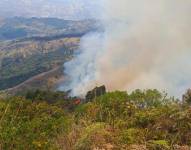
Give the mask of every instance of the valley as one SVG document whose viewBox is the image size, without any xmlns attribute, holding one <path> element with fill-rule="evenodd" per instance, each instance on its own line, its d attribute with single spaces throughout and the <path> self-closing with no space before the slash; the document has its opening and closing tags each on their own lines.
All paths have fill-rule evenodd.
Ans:
<svg viewBox="0 0 191 150">
<path fill-rule="evenodd" d="M 83 21 L 69 21 L 53 18 L 22 18 L 17 17 L 1 21 L 0 28 L 0 90 L 4 90 L 16 87 L 21 84 L 27 80 L 31 81 L 26 83 L 33 85 L 33 77 L 37 76 L 45 72 L 50 73 L 48 72 L 57 68 L 63 69 L 63 64 L 68 61 L 73 57 L 73 53 L 78 49 L 80 40 L 81 37 L 88 32 L 96 29 L 94 22 L 89 20 Z M 18 32 L 20 31 L 21 27 L 25 29 L 26 34 L 19 35 L 14 31 Z M 55 75 L 59 77 L 58 80 L 64 76 L 55 71 Z M 42 87 L 41 82 L 36 87 Z M 12 34 L 11 38 L 8 34 Z M 51 87 L 55 87 L 54 83 Z M 47 80 L 42 78 L 41 80 Z M 9 27 L 11 29 L 8 31 Z M 31 86 L 28 87 L 32 88 Z M 6 30 L 3 29 L 6 28 Z"/>
</svg>

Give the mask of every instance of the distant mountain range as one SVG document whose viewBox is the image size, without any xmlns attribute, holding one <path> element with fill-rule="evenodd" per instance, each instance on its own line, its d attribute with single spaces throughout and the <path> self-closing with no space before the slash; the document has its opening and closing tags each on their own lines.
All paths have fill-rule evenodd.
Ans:
<svg viewBox="0 0 191 150">
<path fill-rule="evenodd" d="M 102 0 L 93 0 L 95 1 L 89 0 L 0 0 L 0 17 L 11 17 L 15 16 L 30 17 L 48 17 L 63 18 L 69 20 L 77 20 L 81 19 L 94 18 L 100 15 L 98 15 L 101 11 Z"/>
<path fill-rule="evenodd" d="M 75 21 L 58 19 L 54 18 L 25 18 L 16 17 L 12 18 L 2 19 L 0 21 L 0 90 L 4 90 L 8 89 L 13 93 L 17 93 L 17 90 L 22 91 L 27 88 L 27 89 L 48 88 L 55 88 L 59 80 L 63 79 L 62 71 L 64 62 L 65 62 L 73 58 L 73 52 L 78 49 L 80 38 L 85 34 L 91 31 L 98 30 L 99 26 L 94 20 Z M 55 71 L 55 68 L 58 68 L 56 69 L 61 71 Z M 31 82 L 24 82 L 29 81 Z"/>
<path fill-rule="evenodd" d="M 43 37 L 44 36 L 52 36 L 58 34 L 66 34 L 64 35 L 71 34 L 82 34 L 95 29 L 97 28 L 96 23 L 94 20 L 87 20 L 79 21 L 65 20 L 54 18 L 29 18 L 16 17 L 12 18 L 0 19 L 0 40 L 10 40 L 14 39 L 30 37 L 39 36 Z"/>
</svg>

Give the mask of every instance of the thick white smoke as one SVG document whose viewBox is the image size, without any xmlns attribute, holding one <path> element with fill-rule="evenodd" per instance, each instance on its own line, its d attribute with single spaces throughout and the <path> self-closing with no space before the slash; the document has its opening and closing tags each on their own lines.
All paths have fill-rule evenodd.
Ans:
<svg viewBox="0 0 191 150">
<path fill-rule="evenodd" d="M 156 88 L 160 90 L 165 90 L 171 94 L 178 96 L 182 94 L 185 89 L 191 87 L 191 16 L 191 0 L 160 0 L 156 1 L 152 0 L 103 0 L 103 12 L 100 19 L 104 25 L 105 31 L 104 33 L 92 33 L 84 37 L 81 42 L 81 52 L 75 59 L 65 65 L 67 74 L 72 78 L 68 88 L 73 89 L 73 95 L 83 95 L 86 90 L 100 84 L 105 84 L 109 90 L 131 90 L 139 88 L 143 89 L 148 88 Z"/>
</svg>

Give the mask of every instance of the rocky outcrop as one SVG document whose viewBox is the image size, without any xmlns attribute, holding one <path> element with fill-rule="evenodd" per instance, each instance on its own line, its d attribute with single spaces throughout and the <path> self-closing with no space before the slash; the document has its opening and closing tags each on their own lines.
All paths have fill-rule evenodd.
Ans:
<svg viewBox="0 0 191 150">
<path fill-rule="evenodd" d="M 184 103 L 186 103 L 191 104 L 191 89 L 188 89 L 184 95 L 183 95 L 182 99 Z"/>
<path fill-rule="evenodd" d="M 103 85 L 99 87 L 96 87 L 92 90 L 87 92 L 86 97 L 86 101 L 91 101 L 95 99 L 95 98 L 105 94 L 106 92 L 106 87 Z"/>
</svg>

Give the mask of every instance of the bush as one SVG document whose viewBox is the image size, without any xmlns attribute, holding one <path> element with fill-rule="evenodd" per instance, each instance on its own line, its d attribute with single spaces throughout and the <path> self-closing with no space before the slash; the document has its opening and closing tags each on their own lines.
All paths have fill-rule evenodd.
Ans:
<svg viewBox="0 0 191 150">
<path fill-rule="evenodd" d="M 69 120 L 66 116 L 63 110 L 55 106 L 50 105 L 44 102 L 39 103 L 28 101 L 20 97 L 15 97 L 7 101 L 1 102 L 2 104 L 0 110 L 0 119 L 1 117 L 0 124 L 0 144 L 2 149 L 49 149 L 54 148 L 54 138 L 59 134 L 67 133 L 69 126 Z"/>
<path fill-rule="evenodd" d="M 148 148 L 154 150 L 170 150 L 170 148 L 169 143 L 165 140 L 152 140 L 148 142 Z"/>
<path fill-rule="evenodd" d="M 111 142 L 112 137 L 109 132 L 105 129 L 105 124 L 101 123 L 96 123 L 94 124 L 93 124 L 84 129 L 80 137 L 75 146 L 75 149 L 78 150 L 91 150 L 95 148 L 99 148 L 100 149 L 104 148 L 105 144 Z"/>
<path fill-rule="evenodd" d="M 135 128 L 130 128 L 126 130 L 122 130 L 120 136 L 120 143 L 125 144 L 129 144 L 127 145 L 134 144 L 144 144 L 146 139 L 145 136 L 146 138 L 146 133 L 147 131 L 143 129 Z"/>
</svg>

